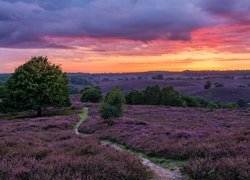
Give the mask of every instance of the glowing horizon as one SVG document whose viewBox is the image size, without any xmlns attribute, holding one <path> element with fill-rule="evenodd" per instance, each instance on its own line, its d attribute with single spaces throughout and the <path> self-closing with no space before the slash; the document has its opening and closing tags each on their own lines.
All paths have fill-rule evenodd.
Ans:
<svg viewBox="0 0 250 180">
<path fill-rule="evenodd" d="M 200 70 L 250 70 L 250 2 L 246 0 L 239 1 L 235 0 L 206 0 L 202 1 L 194 0 L 190 1 L 184 0 L 167 1 L 163 0 L 125 0 L 121 2 L 114 0 L 108 0 L 104 2 L 100 0 L 78 0 L 54 2 L 47 0 L 2 0 L 0 4 L 0 72 L 10 72 L 33 56 L 47 56 L 54 64 L 61 64 L 64 71 L 69 72 L 103 73 L 124 72 L 167 71 Z"/>
</svg>

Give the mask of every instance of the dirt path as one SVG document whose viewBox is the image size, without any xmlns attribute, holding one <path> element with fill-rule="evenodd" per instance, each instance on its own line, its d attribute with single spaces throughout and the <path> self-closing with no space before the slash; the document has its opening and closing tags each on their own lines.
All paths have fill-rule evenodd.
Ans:
<svg viewBox="0 0 250 180">
<path fill-rule="evenodd" d="M 101 143 L 102 145 L 111 147 L 115 149 L 120 151 L 124 151 L 132 154 L 141 159 L 143 165 L 144 165 L 150 169 L 154 174 L 153 180 L 181 180 L 185 179 L 183 178 L 179 168 L 176 168 L 173 170 L 166 169 L 157 164 L 156 164 L 152 162 L 148 159 L 136 153 L 134 153 L 130 150 L 125 149 L 120 147 L 116 144 L 110 141 L 104 140 L 102 140 Z M 78 123 L 76 125 L 74 130 L 77 135 L 81 135 L 83 133 L 79 133 L 78 129 L 81 124 L 85 121 L 88 115 L 88 108 L 85 107 L 82 114 L 80 114 L 80 119 Z M 83 135 L 85 135 L 84 133 Z"/>
</svg>

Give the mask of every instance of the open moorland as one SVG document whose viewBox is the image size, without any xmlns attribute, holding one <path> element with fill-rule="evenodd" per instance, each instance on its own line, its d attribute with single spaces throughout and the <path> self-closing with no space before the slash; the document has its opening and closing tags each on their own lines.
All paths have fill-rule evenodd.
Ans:
<svg viewBox="0 0 250 180">
<path fill-rule="evenodd" d="M 121 87 L 126 92 L 133 90 L 142 90 L 149 86 L 158 85 L 161 87 L 172 86 L 178 91 L 183 94 L 201 97 L 211 101 L 224 103 L 235 102 L 239 99 L 243 99 L 250 102 L 250 96 L 247 94 L 250 94 L 250 71 L 192 71 L 185 71 L 183 72 L 150 72 L 142 73 L 98 74 L 69 74 L 71 84 L 79 90 L 81 90 L 85 87 L 90 85 L 95 86 L 99 86 L 104 94 L 106 93 L 115 87 Z M 204 85 L 207 81 L 211 81 L 212 87 L 208 90 L 204 90 Z"/>
<path fill-rule="evenodd" d="M 250 158 L 249 154 L 250 144 L 250 112 L 246 111 L 237 111 L 221 109 L 219 110 L 213 110 L 194 108 L 183 108 L 152 106 L 127 106 L 123 117 L 115 120 L 112 125 L 108 125 L 105 120 L 101 119 L 98 110 L 98 105 L 92 104 L 87 104 L 90 108 L 89 116 L 86 121 L 79 128 L 80 132 L 90 134 L 94 134 L 103 139 L 109 140 L 114 143 L 117 143 L 135 151 L 144 153 L 156 162 L 167 168 L 173 168 L 177 166 L 181 167 L 183 172 L 189 175 L 190 178 L 197 179 L 250 179 Z"/>
<path fill-rule="evenodd" d="M 149 171 L 142 165 L 141 161 L 134 156 L 124 152 L 121 152 L 110 147 L 106 147 L 101 145 L 99 140 L 95 136 L 87 137 L 76 135 L 74 129 L 75 125 L 79 120 L 79 115 L 69 115 L 63 114 L 50 117 L 30 118 L 6 120 L 0 119 L 1 124 L 0 133 L 0 179 L 4 180 L 11 179 L 28 179 L 32 180 L 51 179 L 107 179 L 112 180 L 121 177 L 124 179 L 144 179 L 150 175 Z"/>
</svg>

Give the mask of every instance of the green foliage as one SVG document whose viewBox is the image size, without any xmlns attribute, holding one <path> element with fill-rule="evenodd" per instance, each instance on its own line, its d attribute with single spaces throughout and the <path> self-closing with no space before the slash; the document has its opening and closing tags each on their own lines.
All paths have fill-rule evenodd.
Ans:
<svg viewBox="0 0 250 180">
<path fill-rule="evenodd" d="M 160 104 L 168 106 L 172 106 L 185 107 L 187 106 L 187 103 L 183 100 L 178 92 L 174 90 L 175 89 L 171 86 L 167 87 L 166 87 L 161 90 L 161 93 Z"/>
<path fill-rule="evenodd" d="M 211 81 L 207 81 L 204 86 L 204 89 L 207 90 L 211 88 L 211 83 L 212 85 Z"/>
<path fill-rule="evenodd" d="M 102 97 L 101 91 L 99 87 L 86 87 L 82 92 L 81 101 L 84 102 L 89 102 L 96 103 L 101 102 L 99 101 L 103 98 Z"/>
<path fill-rule="evenodd" d="M 136 105 L 140 104 L 144 104 L 144 96 L 142 92 L 135 90 L 132 91 L 126 95 L 126 100 L 127 104 L 132 104 Z"/>
<path fill-rule="evenodd" d="M 0 98 L 1 100 L 4 96 L 4 86 L 2 85 L 0 85 Z"/>
<path fill-rule="evenodd" d="M 239 107 L 243 108 L 248 106 L 248 102 L 242 99 L 239 99 L 237 102 L 238 107 Z"/>
<path fill-rule="evenodd" d="M 109 119 L 121 117 L 123 115 L 125 100 L 126 102 L 125 97 L 123 91 L 119 88 L 115 88 L 107 94 L 105 98 L 103 103 L 102 103 L 100 112 L 103 119 Z"/>
<path fill-rule="evenodd" d="M 197 102 L 198 100 L 199 106 L 200 107 L 204 108 L 208 107 L 209 103 L 210 102 L 202 98 L 196 98 Z"/>
<path fill-rule="evenodd" d="M 28 110 L 37 110 L 39 116 L 43 108 L 50 107 L 61 107 L 69 105 L 70 103 L 68 91 L 68 79 L 65 73 L 63 73 L 60 67 L 49 62 L 47 57 L 33 57 L 32 59 L 17 68 L 5 85 L 5 96 L 3 100 L 4 106 L 5 106 L 17 111 Z"/>
<path fill-rule="evenodd" d="M 200 107 L 200 105 L 197 99 L 197 98 L 190 96 L 182 96 L 182 99 L 187 103 L 187 107 Z"/>
<path fill-rule="evenodd" d="M 235 103 L 229 103 L 225 105 L 224 108 L 232 110 L 238 109 L 238 105 Z"/>
<path fill-rule="evenodd" d="M 214 103 L 210 103 L 209 102 L 208 107 L 210 110 L 217 109 L 219 108 L 218 104 Z"/>
<path fill-rule="evenodd" d="M 128 104 L 134 105 L 135 104 L 156 105 L 161 105 L 179 107 L 197 107 L 214 109 L 223 108 L 221 107 L 223 106 L 218 103 L 211 103 L 208 101 L 204 99 L 191 96 L 182 95 L 172 87 L 170 86 L 161 89 L 158 85 L 154 86 L 150 86 L 148 87 L 144 91 L 140 91 L 134 90 L 127 94 L 126 99 Z"/>
<path fill-rule="evenodd" d="M 154 85 L 156 86 L 147 87 L 143 93 L 144 95 L 144 100 L 145 104 L 152 105 L 158 105 L 160 104 L 161 94 L 161 90 L 159 86 L 158 85 Z"/>
</svg>

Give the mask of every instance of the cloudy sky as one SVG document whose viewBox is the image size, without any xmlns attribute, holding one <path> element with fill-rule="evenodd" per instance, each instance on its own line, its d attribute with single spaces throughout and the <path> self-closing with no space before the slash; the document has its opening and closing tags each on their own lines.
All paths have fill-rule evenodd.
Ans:
<svg viewBox="0 0 250 180">
<path fill-rule="evenodd" d="M 160 70 L 179 71 L 188 69 L 195 70 L 213 69 L 217 70 L 240 69 L 250 69 L 250 0 L 244 0 L 0 0 L 0 72 L 11 72 L 19 65 L 34 56 L 48 56 L 51 61 L 61 65 L 64 70 L 70 72 L 120 72 L 143 71 Z"/>
</svg>

